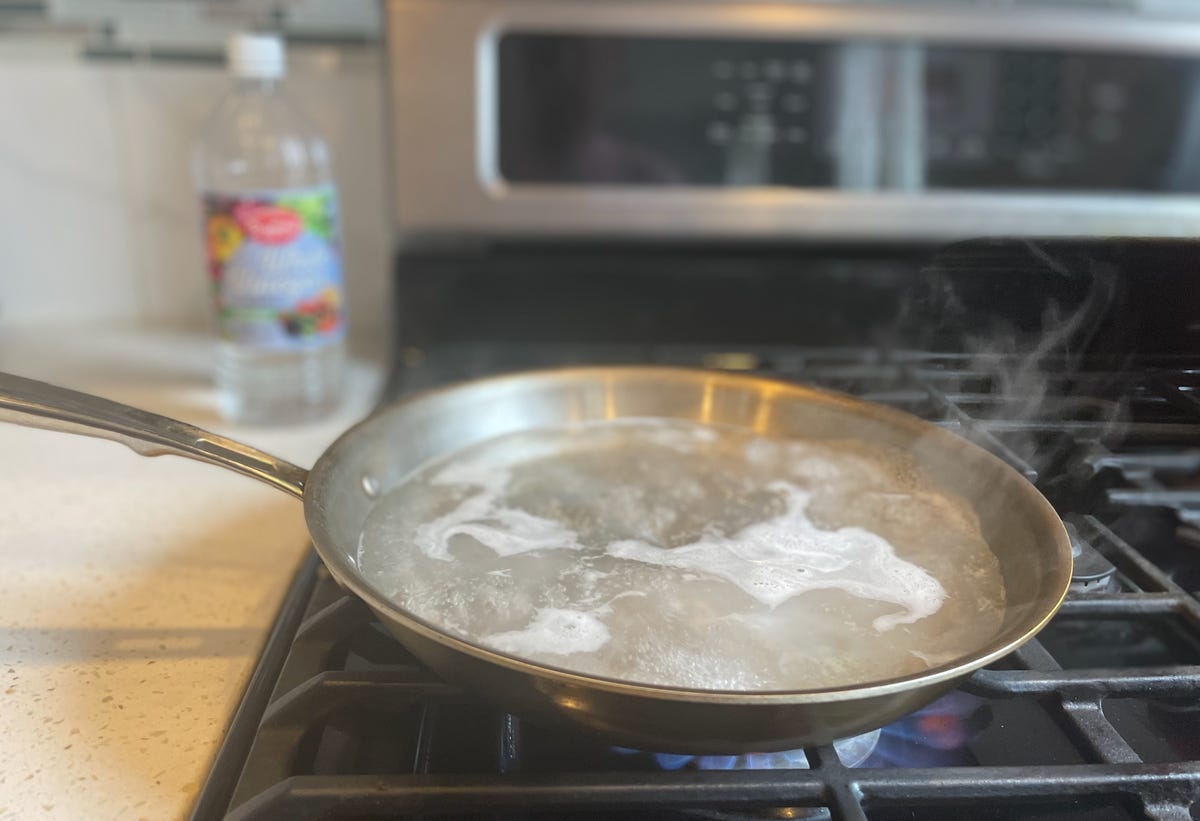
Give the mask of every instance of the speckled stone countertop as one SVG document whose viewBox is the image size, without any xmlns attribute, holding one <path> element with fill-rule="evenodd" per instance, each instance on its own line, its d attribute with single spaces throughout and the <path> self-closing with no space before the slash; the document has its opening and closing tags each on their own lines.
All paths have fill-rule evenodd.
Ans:
<svg viewBox="0 0 1200 821">
<path fill-rule="evenodd" d="M 301 504 L 253 480 L 175 456 L 147 460 L 116 443 L 0 424 L 0 819 L 165 819 L 187 817 L 292 574 L 307 548 Z M 316 424 L 278 429 L 237 429 L 218 420 L 209 380 L 210 344 L 204 337 L 162 333 L 20 333 L 0 330 L 0 369 L 99 394 L 208 427 L 307 466 L 338 434 L 370 409 L 377 397 L 381 369 L 361 363 L 353 367 L 346 406 L 334 417 Z"/>
</svg>

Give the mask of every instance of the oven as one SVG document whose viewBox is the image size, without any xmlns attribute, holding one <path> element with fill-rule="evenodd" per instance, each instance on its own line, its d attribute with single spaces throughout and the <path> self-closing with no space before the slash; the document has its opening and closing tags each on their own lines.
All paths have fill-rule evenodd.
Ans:
<svg viewBox="0 0 1200 821">
<path fill-rule="evenodd" d="M 1057 3 L 834 3 L 653 0 L 638 3 L 585 0 L 392 0 L 387 17 L 397 229 L 403 234 L 590 235 L 908 240 L 990 235 L 1191 236 L 1200 215 L 1200 86 L 1200 19 Z"/>
<path fill-rule="evenodd" d="M 1080 3 L 824 3 L 699 0 L 389 0 L 386 15 L 396 238 L 392 359 L 385 401 L 463 379 L 532 368 L 579 364 L 654 363 L 760 373 L 845 392 L 913 413 L 970 439 L 1008 461 L 1048 498 L 1066 523 L 1076 554 L 1071 594 L 1039 636 L 928 707 L 864 736 L 801 750 L 733 757 L 612 748 L 579 733 L 539 726 L 435 678 L 311 559 L 297 574 L 196 809 L 196 819 L 636 819 L 728 821 L 770 818 L 903 819 L 1186 819 L 1200 817 L 1200 250 L 1200 137 L 1195 76 L 1200 61 L 1200 12 Z"/>
</svg>

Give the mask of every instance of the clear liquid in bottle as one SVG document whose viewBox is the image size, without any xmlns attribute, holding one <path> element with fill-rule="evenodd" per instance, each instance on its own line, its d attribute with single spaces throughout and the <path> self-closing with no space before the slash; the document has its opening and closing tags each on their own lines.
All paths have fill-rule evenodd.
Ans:
<svg viewBox="0 0 1200 821">
<path fill-rule="evenodd" d="M 220 338 L 217 355 L 216 378 L 223 415 L 235 422 L 251 424 L 299 422 L 324 416 L 339 405 L 345 373 L 345 316 L 337 194 L 325 141 L 283 95 L 284 51 L 277 36 L 239 34 L 230 39 L 228 57 L 235 83 L 204 126 L 194 152 L 194 175 L 203 200 L 208 273 L 211 279 Z"/>
</svg>

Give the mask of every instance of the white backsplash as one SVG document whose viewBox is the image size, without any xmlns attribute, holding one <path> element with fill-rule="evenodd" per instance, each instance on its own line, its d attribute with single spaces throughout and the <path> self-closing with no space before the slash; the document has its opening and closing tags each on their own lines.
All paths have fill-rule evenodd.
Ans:
<svg viewBox="0 0 1200 821">
<path fill-rule="evenodd" d="M 202 252 L 200 211 L 190 176 L 190 148 L 198 127 L 227 87 L 228 79 L 220 66 L 141 61 L 81 60 L 77 46 L 57 37 L 37 41 L 0 39 L 0 110 L 5 111 L 5 127 L 0 130 L 0 323 L 89 322 L 153 326 L 202 327 L 210 322 L 210 300 Z M 346 278 L 352 335 L 359 344 L 384 337 L 389 309 L 391 236 L 388 217 L 381 54 L 377 46 L 290 48 L 287 92 L 320 127 L 330 143 L 343 207 Z"/>
</svg>

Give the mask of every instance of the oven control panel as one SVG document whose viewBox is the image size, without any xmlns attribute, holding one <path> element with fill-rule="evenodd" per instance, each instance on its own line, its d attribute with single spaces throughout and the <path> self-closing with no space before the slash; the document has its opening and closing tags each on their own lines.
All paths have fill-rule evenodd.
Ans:
<svg viewBox="0 0 1200 821">
<path fill-rule="evenodd" d="M 829 44 L 556 35 L 509 32 L 499 42 L 499 174 L 509 182 L 740 185 L 830 186 L 836 182 L 832 154 L 837 151 L 832 116 L 833 49 Z"/>
<path fill-rule="evenodd" d="M 925 178 L 927 187 L 988 189 L 1023 188 L 1071 190 L 1200 191 L 1195 157 L 1200 153 L 1200 84 L 1200 61 L 1143 56 L 1002 49 L 938 48 L 926 49 L 922 78 Z"/>
</svg>

